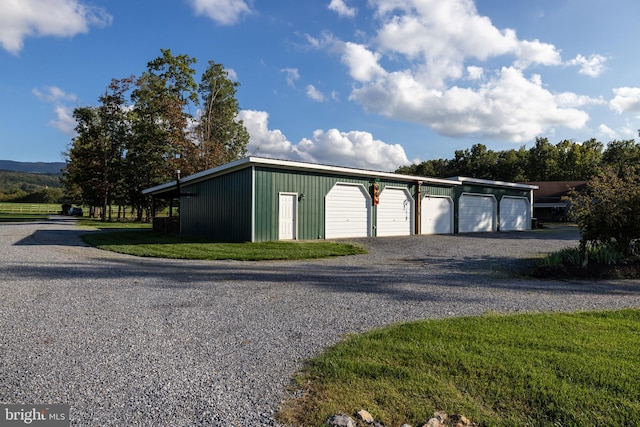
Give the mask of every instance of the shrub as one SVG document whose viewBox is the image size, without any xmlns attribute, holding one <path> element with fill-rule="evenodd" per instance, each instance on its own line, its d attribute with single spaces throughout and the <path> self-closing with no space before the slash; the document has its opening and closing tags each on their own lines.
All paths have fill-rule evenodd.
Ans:
<svg viewBox="0 0 640 427">
<path fill-rule="evenodd" d="M 633 244 L 640 236 L 640 177 L 636 170 L 630 169 L 617 173 L 612 169 L 607 169 L 587 183 L 587 192 L 571 192 L 568 198 L 570 205 L 569 216 L 577 223 L 581 236 L 580 248 L 585 256 L 589 247 L 598 248 L 598 256 L 609 262 L 614 257 L 610 252 L 616 252 L 623 256 L 631 255 L 633 251 Z"/>
</svg>

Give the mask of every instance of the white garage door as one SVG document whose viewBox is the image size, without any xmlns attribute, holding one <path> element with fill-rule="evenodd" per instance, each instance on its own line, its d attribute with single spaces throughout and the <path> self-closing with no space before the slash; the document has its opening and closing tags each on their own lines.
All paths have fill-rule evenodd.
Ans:
<svg viewBox="0 0 640 427">
<path fill-rule="evenodd" d="M 421 234 L 444 234 L 453 233 L 453 202 L 451 198 L 447 197 L 426 197 L 422 199 L 421 212 Z"/>
<path fill-rule="evenodd" d="M 380 198 L 377 210 L 377 236 L 388 236 L 411 235 L 413 231 L 413 200 L 408 190 L 400 188 L 394 188 L 386 187 L 380 194 Z"/>
<path fill-rule="evenodd" d="M 500 202 L 500 231 L 521 230 L 526 230 L 530 229 L 531 220 L 530 219 L 530 207 L 528 198 L 518 197 L 512 197 L 504 196 Z"/>
<path fill-rule="evenodd" d="M 460 196 L 459 205 L 459 219 L 458 228 L 460 233 L 469 232 L 489 232 L 496 231 L 496 219 L 497 203 L 495 197 L 491 195 L 471 194 L 464 194 Z"/>
<path fill-rule="evenodd" d="M 368 237 L 370 234 L 370 217 L 371 199 L 364 187 L 360 185 L 336 184 L 327 195 L 325 201 L 325 238 L 362 237 Z"/>
</svg>

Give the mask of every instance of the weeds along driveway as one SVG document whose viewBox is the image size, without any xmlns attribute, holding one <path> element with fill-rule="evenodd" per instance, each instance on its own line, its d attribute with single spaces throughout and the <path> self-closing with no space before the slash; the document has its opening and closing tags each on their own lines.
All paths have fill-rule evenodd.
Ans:
<svg viewBox="0 0 640 427">
<path fill-rule="evenodd" d="M 72 425 L 173 425 L 260 426 L 276 425 L 273 418 L 293 374 L 305 360 L 349 333 L 364 331 L 391 323 L 426 318 L 481 314 L 487 311 L 570 311 L 640 306 L 639 281 L 585 282 L 541 281 L 514 277 L 511 272 L 527 258 L 577 244 L 578 232 L 570 228 L 526 232 L 473 235 L 419 236 L 355 240 L 370 250 L 370 254 L 323 260 L 276 262 L 209 262 L 144 259 L 110 253 L 85 246 L 78 237 L 83 231 L 70 222 L 57 220 L 26 224 L 0 224 L 0 402 L 5 403 L 70 403 Z"/>
</svg>

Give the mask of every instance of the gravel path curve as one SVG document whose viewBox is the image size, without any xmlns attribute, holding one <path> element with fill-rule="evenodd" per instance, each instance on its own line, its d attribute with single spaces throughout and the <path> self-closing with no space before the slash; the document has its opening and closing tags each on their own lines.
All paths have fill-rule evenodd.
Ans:
<svg viewBox="0 0 640 427">
<path fill-rule="evenodd" d="M 144 259 L 109 253 L 85 246 L 77 236 L 85 231 L 59 216 L 47 222 L 0 225 L 0 403 L 70 403 L 72 426 L 139 426 L 275 426 L 274 416 L 291 376 L 305 360 L 350 332 L 360 332 L 396 322 L 427 318 L 482 314 L 488 310 L 500 312 L 584 310 L 640 306 L 640 281 L 576 282 L 545 281 L 513 278 L 510 272 L 526 258 L 576 244 L 576 229 L 564 228 L 526 232 L 469 235 L 419 236 L 357 240 L 370 249 L 368 255 L 299 262 L 211 262 Z"/>
</svg>

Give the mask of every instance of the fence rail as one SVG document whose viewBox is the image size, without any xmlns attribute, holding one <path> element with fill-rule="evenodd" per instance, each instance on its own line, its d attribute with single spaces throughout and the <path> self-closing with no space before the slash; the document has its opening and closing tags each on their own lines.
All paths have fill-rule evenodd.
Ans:
<svg viewBox="0 0 640 427">
<path fill-rule="evenodd" d="M 61 206 L 58 204 L 41 204 L 19 203 L 0 203 L 0 213 L 15 213 L 52 214 L 56 214 L 61 212 Z"/>
</svg>

